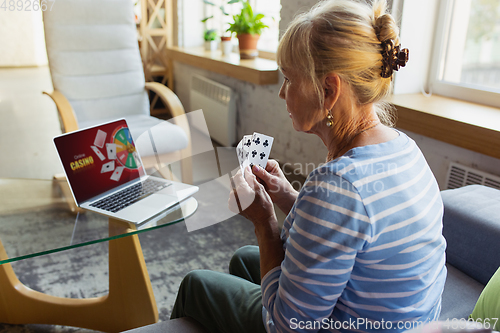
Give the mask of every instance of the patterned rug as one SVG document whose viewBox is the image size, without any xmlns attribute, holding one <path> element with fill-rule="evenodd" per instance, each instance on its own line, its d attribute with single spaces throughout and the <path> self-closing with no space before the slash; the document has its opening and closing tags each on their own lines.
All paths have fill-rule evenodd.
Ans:
<svg viewBox="0 0 500 333">
<path fill-rule="evenodd" d="M 184 222 L 139 234 L 147 267 L 150 277 L 159 312 L 160 321 L 168 320 L 182 279 L 189 271 L 196 269 L 210 269 L 227 273 L 230 259 L 235 250 L 242 246 L 256 243 L 253 225 L 241 216 L 234 216 L 221 223 L 202 229 L 188 233 Z M 108 290 L 108 243 L 104 242 L 83 247 L 15 262 L 11 265 L 21 281 L 32 289 L 56 296 L 78 298 L 98 297 L 106 294 Z M 217 219 L 221 209 L 220 202 L 227 202 L 228 190 L 213 181 L 214 186 L 194 194 L 201 205 L 191 219 Z M 56 234 L 58 221 L 64 220 L 67 216 L 54 216 L 54 211 L 43 210 L 27 214 L 9 216 L 8 219 L 14 224 L 29 221 L 33 232 L 42 225 L 45 229 L 49 220 Z M 90 330 L 70 327 L 43 325 L 12 325 L 0 324 L 0 333 L 78 332 L 82 333 L 95 332 Z M 106 218 L 93 213 L 87 212 L 83 218 L 87 223 L 106 224 Z M 27 229 L 11 231 L 9 237 L 20 240 Z M 19 246 L 37 246 L 24 242 L 19 242 Z M 80 233 L 80 237 L 93 237 L 84 233 Z"/>
</svg>

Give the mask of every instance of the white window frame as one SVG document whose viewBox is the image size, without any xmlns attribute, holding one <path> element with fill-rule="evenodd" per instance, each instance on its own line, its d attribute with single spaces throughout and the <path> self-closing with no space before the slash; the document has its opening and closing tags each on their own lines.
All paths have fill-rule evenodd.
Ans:
<svg viewBox="0 0 500 333">
<path fill-rule="evenodd" d="M 463 100 L 480 104 L 484 104 L 496 107 L 500 107 L 500 93 L 495 92 L 484 89 L 479 89 L 462 84 L 458 84 L 444 81 L 439 78 L 445 63 L 444 59 L 446 50 L 448 31 L 450 28 L 450 22 L 452 14 L 452 7 L 454 2 L 462 0 L 441 0 L 440 6 L 438 10 L 438 18 L 434 43 L 433 46 L 433 54 L 431 60 L 431 66 L 429 78 L 429 88 L 430 92 L 440 95 Z"/>
</svg>

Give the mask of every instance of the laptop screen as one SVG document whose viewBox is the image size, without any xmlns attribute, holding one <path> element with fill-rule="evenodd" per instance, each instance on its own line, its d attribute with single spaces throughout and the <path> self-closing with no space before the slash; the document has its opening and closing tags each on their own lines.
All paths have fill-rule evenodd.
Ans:
<svg viewBox="0 0 500 333">
<path fill-rule="evenodd" d="M 78 204 L 134 179 L 139 178 L 144 172 L 140 158 L 125 120 L 120 120 L 65 134 L 54 138 L 54 142 L 74 196 Z"/>
</svg>

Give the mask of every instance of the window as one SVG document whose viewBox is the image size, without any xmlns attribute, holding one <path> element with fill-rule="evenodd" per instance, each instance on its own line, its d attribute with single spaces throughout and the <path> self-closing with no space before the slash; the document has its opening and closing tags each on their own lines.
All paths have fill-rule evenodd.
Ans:
<svg viewBox="0 0 500 333">
<path fill-rule="evenodd" d="M 255 13 L 261 13 L 265 15 L 263 22 L 270 28 L 264 29 L 258 43 L 258 49 L 264 51 L 275 53 L 277 49 L 279 36 L 279 26 L 281 5 L 279 0 L 249 0 L 252 7 Z M 227 4 L 229 0 L 207 0 L 204 7 L 206 18 L 211 17 L 206 22 L 206 29 L 216 29 L 219 33 L 219 35 L 224 35 L 227 28 L 232 20 L 232 15 L 239 13 L 241 9 L 242 3 Z"/>
<path fill-rule="evenodd" d="M 249 0 L 255 12 L 261 13 L 265 15 L 263 22 L 270 27 L 264 30 L 260 39 L 258 46 L 259 50 L 275 53 L 277 50 L 279 39 L 279 31 L 280 13 L 281 7 L 280 0 Z"/>
<path fill-rule="evenodd" d="M 500 103 L 500 0 L 442 0 L 439 10 L 438 32 L 434 47 L 433 64 L 430 81 L 433 93 L 499 107 Z"/>
</svg>

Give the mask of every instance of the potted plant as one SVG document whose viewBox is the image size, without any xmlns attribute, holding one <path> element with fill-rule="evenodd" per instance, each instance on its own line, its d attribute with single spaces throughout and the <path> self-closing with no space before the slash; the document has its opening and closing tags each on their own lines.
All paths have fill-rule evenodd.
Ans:
<svg viewBox="0 0 500 333">
<path fill-rule="evenodd" d="M 232 51 L 233 48 L 232 37 L 231 35 L 227 36 L 221 36 L 221 46 L 222 54 L 225 55 L 229 55 Z"/>
<path fill-rule="evenodd" d="M 247 0 L 232 0 L 228 3 L 242 2 L 243 6 L 241 12 L 238 14 L 232 16 L 234 21 L 227 30 L 236 34 L 239 41 L 240 59 L 251 59 L 258 56 L 257 45 L 258 40 L 263 29 L 269 27 L 261 21 L 265 16 L 262 14 L 254 14 L 252 7 Z"/>
<path fill-rule="evenodd" d="M 208 51 L 216 51 L 217 49 L 217 39 L 218 35 L 216 30 L 214 29 L 206 29 L 204 33 L 205 46 L 205 50 Z"/>
</svg>

